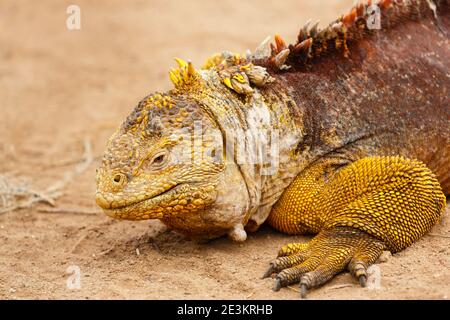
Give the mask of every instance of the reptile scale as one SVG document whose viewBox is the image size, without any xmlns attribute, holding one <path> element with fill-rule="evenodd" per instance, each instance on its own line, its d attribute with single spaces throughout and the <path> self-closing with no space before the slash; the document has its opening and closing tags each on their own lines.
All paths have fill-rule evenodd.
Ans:
<svg viewBox="0 0 450 320">
<path fill-rule="evenodd" d="M 289 46 L 278 34 L 272 44 L 268 38 L 254 51 L 241 55 L 228 52 L 213 55 L 198 70 L 189 62 L 177 58 L 178 67 L 169 72 L 175 88 L 168 92 L 151 94 L 140 102 L 110 139 L 97 178 L 96 203 L 111 217 L 130 220 L 159 219 L 169 227 L 192 238 L 209 239 L 227 235 L 235 241 L 245 241 L 248 232 L 255 232 L 265 221 L 277 230 L 290 234 L 316 234 L 309 243 L 293 243 L 283 246 L 263 276 L 275 278 L 274 290 L 298 282 L 303 298 L 311 288 L 320 286 L 344 270 L 349 270 L 363 287 L 367 284 L 367 267 L 375 263 L 384 249 L 395 253 L 408 247 L 425 234 L 442 218 L 450 188 L 450 131 L 449 76 L 450 50 L 448 33 L 450 27 L 449 4 L 447 0 L 382 1 L 360 3 L 323 29 L 308 23 L 300 30 L 297 42 Z"/>
</svg>

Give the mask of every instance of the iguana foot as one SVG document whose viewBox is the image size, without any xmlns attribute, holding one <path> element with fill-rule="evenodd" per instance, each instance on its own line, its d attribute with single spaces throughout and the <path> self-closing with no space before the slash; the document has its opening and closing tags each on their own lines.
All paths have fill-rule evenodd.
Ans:
<svg viewBox="0 0 450 320">
<path fill-rule="evenodd" d="M 320 286 L 347 268 L 359 282 L 363 288 L 366 284 L 367 278 L 367 268 L 376 261 L 383 251 L 385 246 L 381 241 L 362 231 L 349 227 L 334 227 L 334 228 L 322 231 L 308 243 L 304 244 L 298 243 L 289 244 L 281 248 L 277 259 L 271 262 L 269 268 L 263 277 L 267 277 L 276 272 L 274 291 L 278 291 L 281 287 L 300 282 L 300 291 L 303 298 L 305 297 L 309 289 Z"/>
<path fill-rule="evenodd" d="M 366 268 L 375 262 L 385 248 L 393 252 L 401 251 L 425 234 L 438 222 L 444 212 L 446 200 L 436 176 L 421 162 L 401 157 L 366 157 L 329 173 L 334 166 L 332 160 L 318 163 L 301 173 L 285 191 L 272 210 L 268 220 L 278 230 L 293 234 L 318 233 L 308 244 L 291 244 L 282 248 L 278 259 L 272 262 L 266 276 L 276 273 L 275 290 L 296 282 L 300 282 L 302 295 L 305 296 L 308 289 L 321 285 L 346 268 L 365 286 L 367 278 Z"/>
</svg>

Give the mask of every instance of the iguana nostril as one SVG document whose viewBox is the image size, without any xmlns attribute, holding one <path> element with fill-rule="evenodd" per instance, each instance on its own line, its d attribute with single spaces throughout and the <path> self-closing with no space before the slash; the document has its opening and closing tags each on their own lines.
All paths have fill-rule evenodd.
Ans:
<svg viewBox="0 0 450 320">
<path fill-rule="evenodd" d="M 124 174 L 115 174 L 113 178 L 113 182 L 117 185 L 121 185 L 125 183 L 127 178 L 126 177 Z"/>
</svg>

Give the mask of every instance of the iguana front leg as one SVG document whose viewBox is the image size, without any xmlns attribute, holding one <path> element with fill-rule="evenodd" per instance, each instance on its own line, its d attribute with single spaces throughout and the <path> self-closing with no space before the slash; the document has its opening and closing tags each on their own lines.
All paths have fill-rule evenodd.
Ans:
<svg viewBox="0 0 450 320">
<path fill-rule="evenodd" d="M 378 259 L 384 248 L 396 253 L 404 249 L 429 231 L 443 214 L 446 200 L 439 183 L 433 173 L 421 162 L 400 157 L 367 157 L 339 169 L 332 160 L 323 161 L 312 166 L 296 178 L 275 205 L 267 221 L 278 230 L 292 234 L 319 233 L 308 244 L 289 244 L 281 249 L 277 259 L 272 262 L 265 276 L 277 273 L 274 291 L 293 283 L 300 282 L 302 297 L 306 295 L 308 289 L 321 285 L 346 268 L 365 286 L 367 276 L 366 269 Z"/>
</svg>

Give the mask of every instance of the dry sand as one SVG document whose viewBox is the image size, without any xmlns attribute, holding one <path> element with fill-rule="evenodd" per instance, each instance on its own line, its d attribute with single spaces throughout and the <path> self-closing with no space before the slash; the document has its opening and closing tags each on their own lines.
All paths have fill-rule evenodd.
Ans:
<svg viewBox="0 0 450 320">
<path fill-rule="evenodd" d="M 64 195 L 57 200 L 55 207 L 97 212 L 93 197 L 95 191 L 94 174 L 107 139 L 141 97 L 155 90 L 167 90 L 170 86 L 166 71 L 173 65 L 173 56 L 189 57 L 198 65 L 210 54 L 224 49 L 241 52 L 254 47 L 267 36 L 278 32 L 292 42 L 300 26 L 309 18 L 327 22 L 344 12 L 353 1 L 332 0 L 322 1 L 291 0 L 287 1 L 137 1 L 75 1 L 81 8 L 81 31 L 66 30 L 66 7 L 74 1 L 11 1 L 0 1 L 0 173 L 26 178 L 35 189 L 42 190 L 73 171 L 83 152 L 83 139 L 89 139 L 93 146 L 94 161 L 82 174 L 73 176 L 63 189 Z M 48 206 L 40 204 L 30 209 L 24 209 L 0 215 L 0 298 L 65 299 L 170 298 L 189 299 L 299 299 L 298 293 L 291 289 L 272 292 L 272 279 L 258 279 L 281 245 L 293 241 L 306 241 L 307 237 L 289 237 L 266 227 L 254 234 L 243 244 L 235 244 L 226 239 L 219 239 L 206 244 L 197 244 L 169 231 L 158 221 L 130 222 L 112 220 L 102 214 L 58 213 L 38 212 Z M 349 274 L 341 274 L 323 287 L 310 293 L 310 299 L 408 299 L 417 298 L 448 299 L 450 295 L 450 223 L 447 215 L 441 224 L 434 228 L 433 233 L 442 236 L 426 236 L 411 247 L 381 264 L 381 288 L 372 290 L 359 288 Z M 72 265 L 79 266 L 81 273 L 81 288 L 72 290 L 67 287 L 67 268 Z"/>
</svg>

